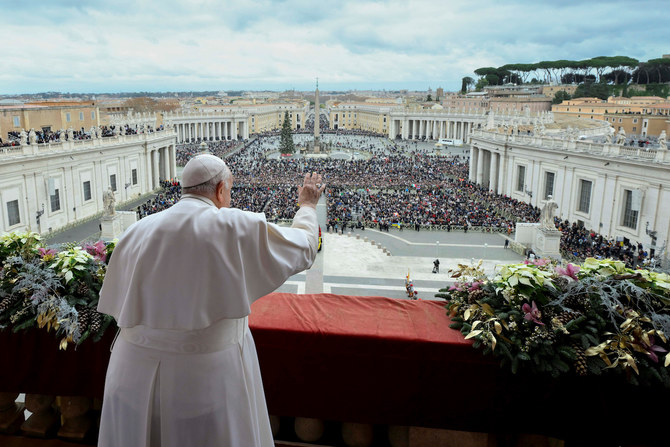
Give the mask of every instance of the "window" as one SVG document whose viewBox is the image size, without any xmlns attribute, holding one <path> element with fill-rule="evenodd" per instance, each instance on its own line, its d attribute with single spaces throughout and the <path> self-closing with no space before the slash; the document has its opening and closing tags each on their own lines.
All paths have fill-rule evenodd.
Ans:
<svg viewBox="0 0 670 447">
<path fill-rule="evenodd" d="M 16 127 L 20 127 L 20 116 L 13 116 L 13 126 Z"/>
<path fill-rule="evenodd" d="M 19 224 L 20 222 L 19 205 L 18 200 L 8 201 L 6 205 L 7 207 L 8 221 L 9 226 L 13 226 Z"/>
<path fill-rule="evenodd" d="M 587 180 L 580 180 L 580 196 L 577 211 L 588 213 L 590 210 L 592 182 Z"/>
<path fill-rule="evenodd" d="M 137 185 L 138 183 L 137 168 L 136 170 L 135 168 L 131 170 L 132 183 L 133 185 Z"/>
<path fill-rule="evenodd" d="M 84 201 L 86 201 L 91 200 L 92 196 L 91 191 L 91 183 L 90 181 L 87 181 L 83 182 L 83 193 Z"/>
<path fill-rule="evenodd" d="M 517 187 L 517 191 L 521 191 L 522 192 L 524 191 L 525 179 L 525 166 L 518 166 Z"/>
<path fill-rule="evenodd" d="M 84 112 L 79 112 L 79 120 L 82 121 L 84 120 Z"/>
<path fill-rule="evenodd" d="M 116 175 L 117 174 L 113 174 L 111 175 L 110 176 L 110 186 L 113 192 L 117 190 Z"/>
<path fill-rule="evenodd" d="M 623 213 L 622 225 L 629 228 L 633 229 L 637 229 L 637 223 L 640 206 L 639 192 L 630 190 L 624 190 L 624 198 L 623 202 L 624 206 Z"/>
<path fill-rule="evenodd" d="M 51 212 L 59 211 L 60 209 L 60 200 L 59 189 L 56 188 L 50 196 Z"/>
<path fill-rule="evenodd" d="M 635 132 L 636 131 L 636 127 L 634 127 L 636 126 L 632 127 L 632 132 Z"/>
<path fill-rule="evenodd" d="M 633 123 L 637 123 L 638 121 L 638 120 L 636 117 L 634 120 L 633 118 Z"/>
<path fill-rule="evenodd" d="M 66 113 L 66 122 L 71 122 L 71 115 L 70 113 Z"/>
<path fill-rule="evenodd" d="M 554 184 L 555 174 L 552 172 L 547 172 L 545 178 L 545 190 L 544 199 L 546 200 L 550 197 L 548 196 L 553 196 L 554 192 Z"/>
<path fill-rule="evenodd" d="M 91 120 L 95 120 L 95 111 L 91 111 Z"/>
</svg>

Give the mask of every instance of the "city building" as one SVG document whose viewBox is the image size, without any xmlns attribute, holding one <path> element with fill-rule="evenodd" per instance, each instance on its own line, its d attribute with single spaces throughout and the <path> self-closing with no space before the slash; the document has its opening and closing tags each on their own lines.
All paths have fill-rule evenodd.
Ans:
<svg viewBox="0 0 670 447">
<path fill-rule="evenodd" d="M 27 132 L 31 129 L 56 132 L 62 129 L 66 130 L 71 128 L 77 131 L 89 131 L 90 128 L 101 124 L 100 110 L 95 102 L 76 102 L 37 102 L 12 105 L 0 106 L 0 135 L 4 140 L 10 132 L 20 133 L 22 129 Z"/>
<path fill-rule="evenodd" d="M 543 92 L 543 88 L 548 87 L 541 85 L 524 85 L 520 86 L 512 85 L 505 85 L 501 86 L 487 86 L 480 92 L 471 92 L 464 95 L 458 94 L 447 95 L 442 101 L 442 105 L 447 108 L 456 108 L 475 109 L 483 112 L 488 111 L 493 111 L 497 113 L 504 113 L 509 111 L 516 112 L 522 112 L 527 109 L 534 113 L 544 112 L 551 110 L 551 104 L 554 95 L 549 96 Z"/>
<path fill-rule="evenodd" d="M 547 112 L 532 112 L 528 109 L 523 110 L 507 109 L 500 113 L 490 113 L 479 108 L 452 107 L 446 108 L 436 103 L 422 103 L 397 104 L 359 101 L 342 102 L 331 100 L 326 103 L 326 109 L 329 120 L 329 128 L 333 130 L 341 129 L 366 131 L 385 135 L 392 139 L 426 140 L 457 139 L 467 143 L 472 130 L 484 127 L 492 120 L 490 124 L 499 125 L 517 123 L 517 125 L 530 124 L 533 118 Z"/>
<path fill-rule="evenodd" d="M 569 116 L 577 118 L 587 118 L 600 120 L 608 122 L 617 130 L 623 129 L 627 135 L 652 136 L 658 136 L 663 130 L 670 134 L 670 100 L 659 97 L 611 97 L 606 100 L 595 98 L 579 98 L 565 101 L 552 107 L 552 110 L 556 116 Z"/>
<path fill-rule="evenodd" d="M 162 180 L 176 177 L 175 131 L 170 130 L 155 132 L 113 136 L 88 140 L 69 140 L 43 144 L 28 144 L 4 148 L 0 155 L 0 231 L 34 231 L 39 233 L 54 231 L 76 222 L 89 218 L 103 211 L 103 192 L 109 188 L 113 190 L 118 204 L 135 199 L 158 188 Z"/>
<path fill-rule="evenodd" d="M 165 113 L 162 117 L 163 123 L 173 125 L 177 131 L 177 143 L 205 140 L 209 141 L 247 139 L 250 134 L 274 130 L 281 128 L 285 113 L 288 111 L 292 129 L 297 130 L 304 129 L 307 115 L 309 111 L 309 103 L 305 101 L 298 101 L 294 102 L 271 102 L 258 104 L 202 106 L 192 109 Z"/>
<path fill-rule="evenodd" d="M 655 147 L 645 149 L 613 144 L 538 136 L 508 135 L 476 129 L 471 136 L 470 180 L 487 187 L 493 191 L 541 207 L 551 195 L 558 204 L 557 215 L 608 237 L 626 238 L 632 241 L 643 243 L 645 247 L 662 246 L 670 235 L 670 208 L 664 205 L 670 202 L 670 151 L 665 148 Z M 610 127 L 606 125 L 600 130 L 591 131 L 603 133 Z"/>
</svg>

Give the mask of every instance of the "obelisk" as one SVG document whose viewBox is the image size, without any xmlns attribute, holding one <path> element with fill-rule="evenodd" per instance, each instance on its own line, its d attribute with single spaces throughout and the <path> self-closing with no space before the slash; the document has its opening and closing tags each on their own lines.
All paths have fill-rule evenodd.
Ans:
<svg viewBox="0 0 670 447">
<path fill-rule="evenodd" d="M 315 103 L 314 131 L 314 135 L 313 152 L 318 154 L 320 151 L 320 105 L 318 83 L 318 78 L 316 78 Z"/>
</svg>

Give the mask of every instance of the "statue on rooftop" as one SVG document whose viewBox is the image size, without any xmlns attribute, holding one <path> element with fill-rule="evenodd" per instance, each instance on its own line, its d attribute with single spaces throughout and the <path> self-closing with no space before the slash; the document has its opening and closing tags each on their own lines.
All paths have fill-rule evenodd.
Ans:
<svg viewBox="0 0 670 447">
<path fill-rule="evenodd" d="M 28 137 L 29 135 L 29 141 L 31 145 L 36 145 L 37 143 L 37 136 L 35 130 L 32 128 L 31 127 Z"/>
<path fill-rule="evenodd" d="M 613 139 L 614 132 L 615 132 L 613 127 L 609 127 L 607 132 L 605 136 L 605 143 L 607 144 L 611 144 Z"/>
<path fill-rule="evenodd" d="M 27 144 L 27 135 L 24 129 L 22 129 L 19 135 L 20 139 L 20 145 L 23 146 Z"/>
<path fill-rule="evenodd" d="M 90 128 L 90 133 L 91 139 L 97 139 L 97 134 L 96 129 L 94 126 Z"/>
<path fill-rule="evenodd" d="M 69 142 L 70 141 L 74 140 L 74 132 L 72 128 L 68 128 L 67 132 L 68 138 Z"/>
<path fill-rule="evenodd" d="M 63 142 L 66 140 L 66 134 L 64 129 L 60 129 L 59 134 L 59 139 L 62 143 Z"/>
</svg>

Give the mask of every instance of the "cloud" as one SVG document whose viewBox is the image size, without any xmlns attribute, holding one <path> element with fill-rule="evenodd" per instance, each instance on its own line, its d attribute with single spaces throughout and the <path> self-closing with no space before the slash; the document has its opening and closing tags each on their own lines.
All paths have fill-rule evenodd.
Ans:
<svg viewBox="0 0 670 447">
<path fill-rule="evenodd" d="M 518 0 L 499 2 L 493 0 L 436 2 L 432 0 L 413 0 L 314 2 L 310 0 L 254 0 L 235 2 L 208 0 L 147 2 L 123 0 L 111 1 L 50 0 L 39 3 L 0 0 L 0 15 L 12 18 L 4 23 L 5 36 L 22 36 L 3 48 L 4 59 L 11 70 L 3 70 L 0 94 L 56 90 L 82 91 L 238 89 L 289 88 L 311 88 L 317 75 L 323 88 L 344 89 L 353 85 L 374 88 L 402 84 L 410 88 L 444 87 L 450 90 L 460 89 L 460 79 L 480 67 L 558 59 L 582 59 L 602 55 L 625 55 L 644 60 L 662 55 L 670 36 L 662 15 L 648 13 L 664 9 L 662 0 L 620 1 L 542 1 Z"/>
</svg>

